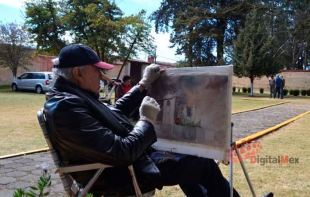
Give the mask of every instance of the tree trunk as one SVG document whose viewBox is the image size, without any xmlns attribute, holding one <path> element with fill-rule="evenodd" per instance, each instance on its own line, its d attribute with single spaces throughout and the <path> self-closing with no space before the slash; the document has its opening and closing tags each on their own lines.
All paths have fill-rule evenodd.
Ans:
<svg viewBox="0 0 310 197">
<path fill-rule="evenodd" d="M 123 59 L 123 63 L 117 77 L 118 80 L 124 67 L 126 63 L 130 56 L 131 52 L 133 48 L 136 43 L 137 39 L 141 32 L 138 32 L 134 40 L 131 44 L 130 49 L 129 47 L 128 53 L 124 60 Z"/>
<path fill-rule="evenodd" d="M 15 67 L 12 69 L 13 79 L 17 78 L 16 77 L 17 73 L 17 67 Z"/>
<path fill-rule="evenodd" d="M 216 40 L 217 40 L 217 65 L 223 65 L 224 63 L 223 55 L 224 53 L 224 38 L 226 26 L 226 21 L 222 19 L 218 19 L 217 22 L 217 27 L 219 30 L 219 35 Z"/>
<path fill-rule="evenodd" d="M 254 97 L 254 93 L 253 89 L 254 85 L 254 77 L 250 77 L 251 89 L 250 96 L 253 97 Z"/>
</svg>

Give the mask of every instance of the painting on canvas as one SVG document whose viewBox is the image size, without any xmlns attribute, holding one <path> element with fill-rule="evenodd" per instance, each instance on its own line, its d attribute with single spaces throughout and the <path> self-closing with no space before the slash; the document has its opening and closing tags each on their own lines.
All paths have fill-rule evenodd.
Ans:
<svg viewBox="0 0 310 197">
<path fill-rule="evenodd" d="M 220 66 L 216 67 L 182 68 L 167 69 L 165 74 L 153 84 L 149 91 L 150 96 L 157 100 L 161 107 L 161 110 L 158 116 L 155 125 L 157 136 L 159 140 L 154 145 L 155 148 L 188 154 L 192 154 L 211 158 L 224 160 L 226 156 L 226 150 L 229 148 L 230 134 L 231 98 L 231 80 L 232 70 L 231 66 Z"/>
</svg>

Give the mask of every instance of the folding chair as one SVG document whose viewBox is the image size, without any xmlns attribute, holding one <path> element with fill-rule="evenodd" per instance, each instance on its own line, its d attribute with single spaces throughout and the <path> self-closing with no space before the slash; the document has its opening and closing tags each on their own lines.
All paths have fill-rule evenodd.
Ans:
<svg viewBox="0 0 310 197">
<path fill-rule="evenodd" d="M 66 193 L 70 196 L 85 197 L 97 179 L 105 168 L 113 167 L 111 166 L 100 163 L 97 163 L 81 165 L 75 165 L 61 166 L 61 162 L 56 151 L 53 147 L 52 143 L 49 136 L 48 130 L 46 124 L 46 120 L 43 108 L 37 112 L 37 117 L 41 128 L 47 143 L 54 162 L 57 169 L 55 173 L 59 173 L 60 178 L 63 185 Z M 97 170 L 96 172 L 84 188 L 81 188 L 77 182 L 72 178 L 69 173 L 75 172 L 86 171 L 88 170 Z M 155 190 L 142 194 L 138 184 L 136 178 L 133 166 L 128 166 L 129 171 L 132 177 L 133 184 L 135 191 L 136 195 L 130 197 L 149 197 L 155 195 Z"/>
</svg>

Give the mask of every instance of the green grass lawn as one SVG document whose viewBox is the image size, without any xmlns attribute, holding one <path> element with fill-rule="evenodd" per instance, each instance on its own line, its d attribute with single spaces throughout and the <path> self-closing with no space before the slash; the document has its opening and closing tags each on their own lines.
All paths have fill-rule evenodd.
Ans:
<svg viewBox="0 0 310 197">
<path fill-rule="evenodd" d="M 33 92 L 12 92 L 9 86 L 2 86 L 0 89 L 0 135 L 0 156 L 22 152 L 46 147 L 45 141 L 38 124 L 36 114 L 39 109 L 43 107 L 45 100 L 45 94 L 37 94 Z M 261 95 L 258 97 L 248 97 L 247 94 L 238 93 L 233 95 L 232 104 L 232 113 L 236 112 L 265 106 L 267 105 L 276 104 L 284 100 L 266 98 Z M 244 100 L 244 98 L 251 99 L 249 100 Z"/>
<path fill-rule="evenodd" d="M 232 113 L 237 113 L 243 111 L 260 108 L 266 106 L 279 104 L 284 102 L 288 100 L 271 99 L 263 97 L 245 97 L 245 95 L 233 95 L 232 100 Z"/>
<path fill-rule="evenodd" d="M 4 90 L 0 90 L 0 146 L 0 155 L 4 155 L 37 149 L 47 147 L 42 133 L 38 124 L 36 114 L 39 109 L 42 108 L 45 101 L 45 97 L 44 94 L 40 94 L 24 92 L 13 92 Z"/>
<path fill-rule="evenodd" d="M 309 142 L 310 134 L 309 130 L 310 124 L 310 114 L 309 114 L 285 127 L 260 139 L 259 141 L 262 146 L 262 150 L 256 155 L 264 158 L 269 157 L 287 156 L 290 158 L 298 158 L 298 163 L 289 163 L 285 164 L 267 163 L 263 165 L 263 163 L 250 163 L 249 160 L 245 160 L 245 165 L 257 196 L 260 196 L 264 193 L 271 191 L 275 192 L 275 196 L 284 197 L 308 197 L 310 193 L 310 173 L 308 173 L 310 170 L 309 161 L 310 163 L 310 149 Z M 239 162 L 234 165 L 234 185 L 242 196 L 252 196 Z M 228 166 L 221 165 L 222 172 L 228 179 L 228 173 L 229 171 Z"/>
</svg>

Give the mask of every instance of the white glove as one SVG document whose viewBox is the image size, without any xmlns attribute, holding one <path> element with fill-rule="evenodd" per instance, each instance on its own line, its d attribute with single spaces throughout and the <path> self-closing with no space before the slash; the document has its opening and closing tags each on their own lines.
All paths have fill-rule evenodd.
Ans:
<svg viewBox="0 0 310 197">
<path fill-rule="evenodd" d="M 152 65 L 147 66 L 144 71 L 143 76 L 139 83 L 140 84 L 144 86 L 145 87 L 146 87 L 150 86 L 153 82 L 159 78 L 161 71 L 160 73 L 160 69 L 159 65 L 154 64 L 150 64 Z"/>
<path fill-rule="evenodd" d="M 158 113 L 159 113 L 160 109 L 160 107 L 158 103 L 152 98 L 148 96 L 145 96 L 143 100 L 139 109 L 140 119 L 141 120 L 145 120 L 151 122 L 152 124 L 156 121 Z"/>
</svg>

